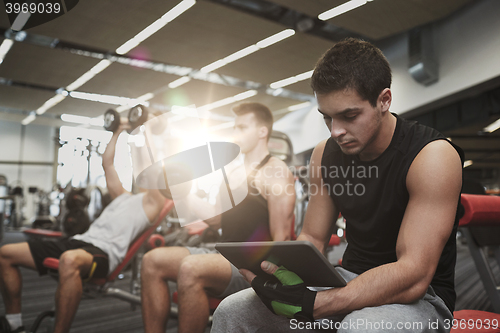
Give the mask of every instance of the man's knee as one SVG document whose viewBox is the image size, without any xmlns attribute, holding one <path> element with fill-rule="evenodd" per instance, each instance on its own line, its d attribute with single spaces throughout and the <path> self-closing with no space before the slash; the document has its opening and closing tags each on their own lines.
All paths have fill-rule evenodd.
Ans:
<svg viewBox="0 0 500 333">
<path fill-rule="evenodd" d="M 69 273 L 79 273 L 82 268 L 83 260 L 79 254 L 74 251 L 66 251 L 60 256 L 59 261 L 59 272 L 60 274 Z"/>
<path fill-rule="evenodd" d="M 147 272 L 154 273 L 159 271 L 157 270 L 162 267 L 165 260 L 158 249 L 156 249 L 148 252 L 144 255 L 142 259 L 141 268 L 143 273 L 149 273 Z"/>
<path fill-rule="evenodd" d="M 169 254 L 164 252 L 164 248 L 159 248 L 150 251 L 145 254 L 142 259 L 141 268 L 141 276 L 146 279 L 149 279 L 151 276 L 164 278 L 168 277 L 168 272 L 171 268 L 169 262 Z"/>
<path fill-rule="evenodd" d="M 6 263 L 6 262 L 8 259 L 8 246 L 10 245 L 5 245 L 1 247 L 0 248 L 0 263 Z"/>
<path fill-rule="evenodd" d="M 14 244 L 8 244 L 1 247 L 0 248 L 0 264 L 5 265 L 11 265 L 16 256 L 15 246 L 12 245 Z"/>
<path fill-rule="evenodd" d="M 188 282 L 190 283 L 197 282 L 201 282 L 203 275 L 203 266 L 200 265 L 196 256 L 190 255 L 183 259 L 180 265 L 178 277 L 179 283 L 184 283 Z"/>
</svg>

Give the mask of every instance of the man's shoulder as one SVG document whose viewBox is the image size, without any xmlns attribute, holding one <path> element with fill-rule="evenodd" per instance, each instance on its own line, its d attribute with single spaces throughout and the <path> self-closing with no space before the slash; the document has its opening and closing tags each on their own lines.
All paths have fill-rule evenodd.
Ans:
<svg viewBox="0 0 500 333">
<path fill-rule="evenodd" d="M 272 156 L 269 160 L 261 169 L 259 173 L 261 176 L 267 179 L 285 179 L 292 176 L 292 174 L 289 168 L 286 163 L 277 157 Z"/>
</svg>

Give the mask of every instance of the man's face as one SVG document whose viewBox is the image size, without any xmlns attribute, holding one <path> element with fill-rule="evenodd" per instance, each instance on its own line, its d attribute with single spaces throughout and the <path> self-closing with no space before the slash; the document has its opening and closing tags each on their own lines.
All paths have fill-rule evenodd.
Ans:
<svg viewBox="0 0 500 333">
<path fill-rule="evenodd" d="M 358 155 L 371 149 L 370 145 L 375 139 L 379 133 L 382 116 L 381 110 L 372 106 L 368 101 L 362 100 L 358 93 L 352 89 L 347 90 L 336 91 L 326 94 L 317 94 L 318 107 L 318 111 L 323 114 L 326 124 L 330 131 L 332 137 L 338 144 L 343 152 L 348 155 Z"/>
<path fill-rule="evenodd" d="M 248 113 L 243 115 L 236 117 L 235 121 L 235 125 L 233 133 L 234 142 L 239 145 L 243 154 L 245 154 L 255 148 L 259 139 L 260 129 L 262 126 L 258 124 L 253 113 Z"/>
</svg>

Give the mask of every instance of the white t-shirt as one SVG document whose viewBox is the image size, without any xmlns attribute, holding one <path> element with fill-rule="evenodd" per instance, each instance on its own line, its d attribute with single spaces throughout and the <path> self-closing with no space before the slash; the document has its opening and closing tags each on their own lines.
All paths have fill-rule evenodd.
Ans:
<svg viewBox="0 0 500 333">
<path fill-rule="evenodd" d="M 74 236 L 73 238 L 79 240 L 89 243 L 99 248 L 107 254 L 109 258 L 109 272 L 112 272 L 124 258 L 131 242 L 150 225 L 142 204 L 143 198 L 145 193 L 134 195 L 127 193 L 123 193 L 112 201 L 104 210 L 100 216 L 93 222 L 88 230 L 83 234 Z"/>
</svg>

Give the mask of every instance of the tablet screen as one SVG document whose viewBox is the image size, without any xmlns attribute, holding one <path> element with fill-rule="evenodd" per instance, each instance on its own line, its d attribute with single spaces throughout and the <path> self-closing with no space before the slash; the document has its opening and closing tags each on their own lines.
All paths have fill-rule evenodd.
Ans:
<svg viewBox="0 0 500 333">
<path fill-rule="evenodd" d="M 282 266 L 295 273 L 304 281 L 307 286 L 324 287 L 343 287 L 347 283 L 327 260 L 316 248 L 313 244 L 307 241 L 286 241 L 284 242 L 234 242 L 220 243 L 216 244 L 216 249 L 228 260 L 239 269 L 243 268 L 247 269 L 264 278 L 271 277 L 260 269 L 260 263 L 265 260 L 272 262 L 278 266 Z"/>
</svg>

